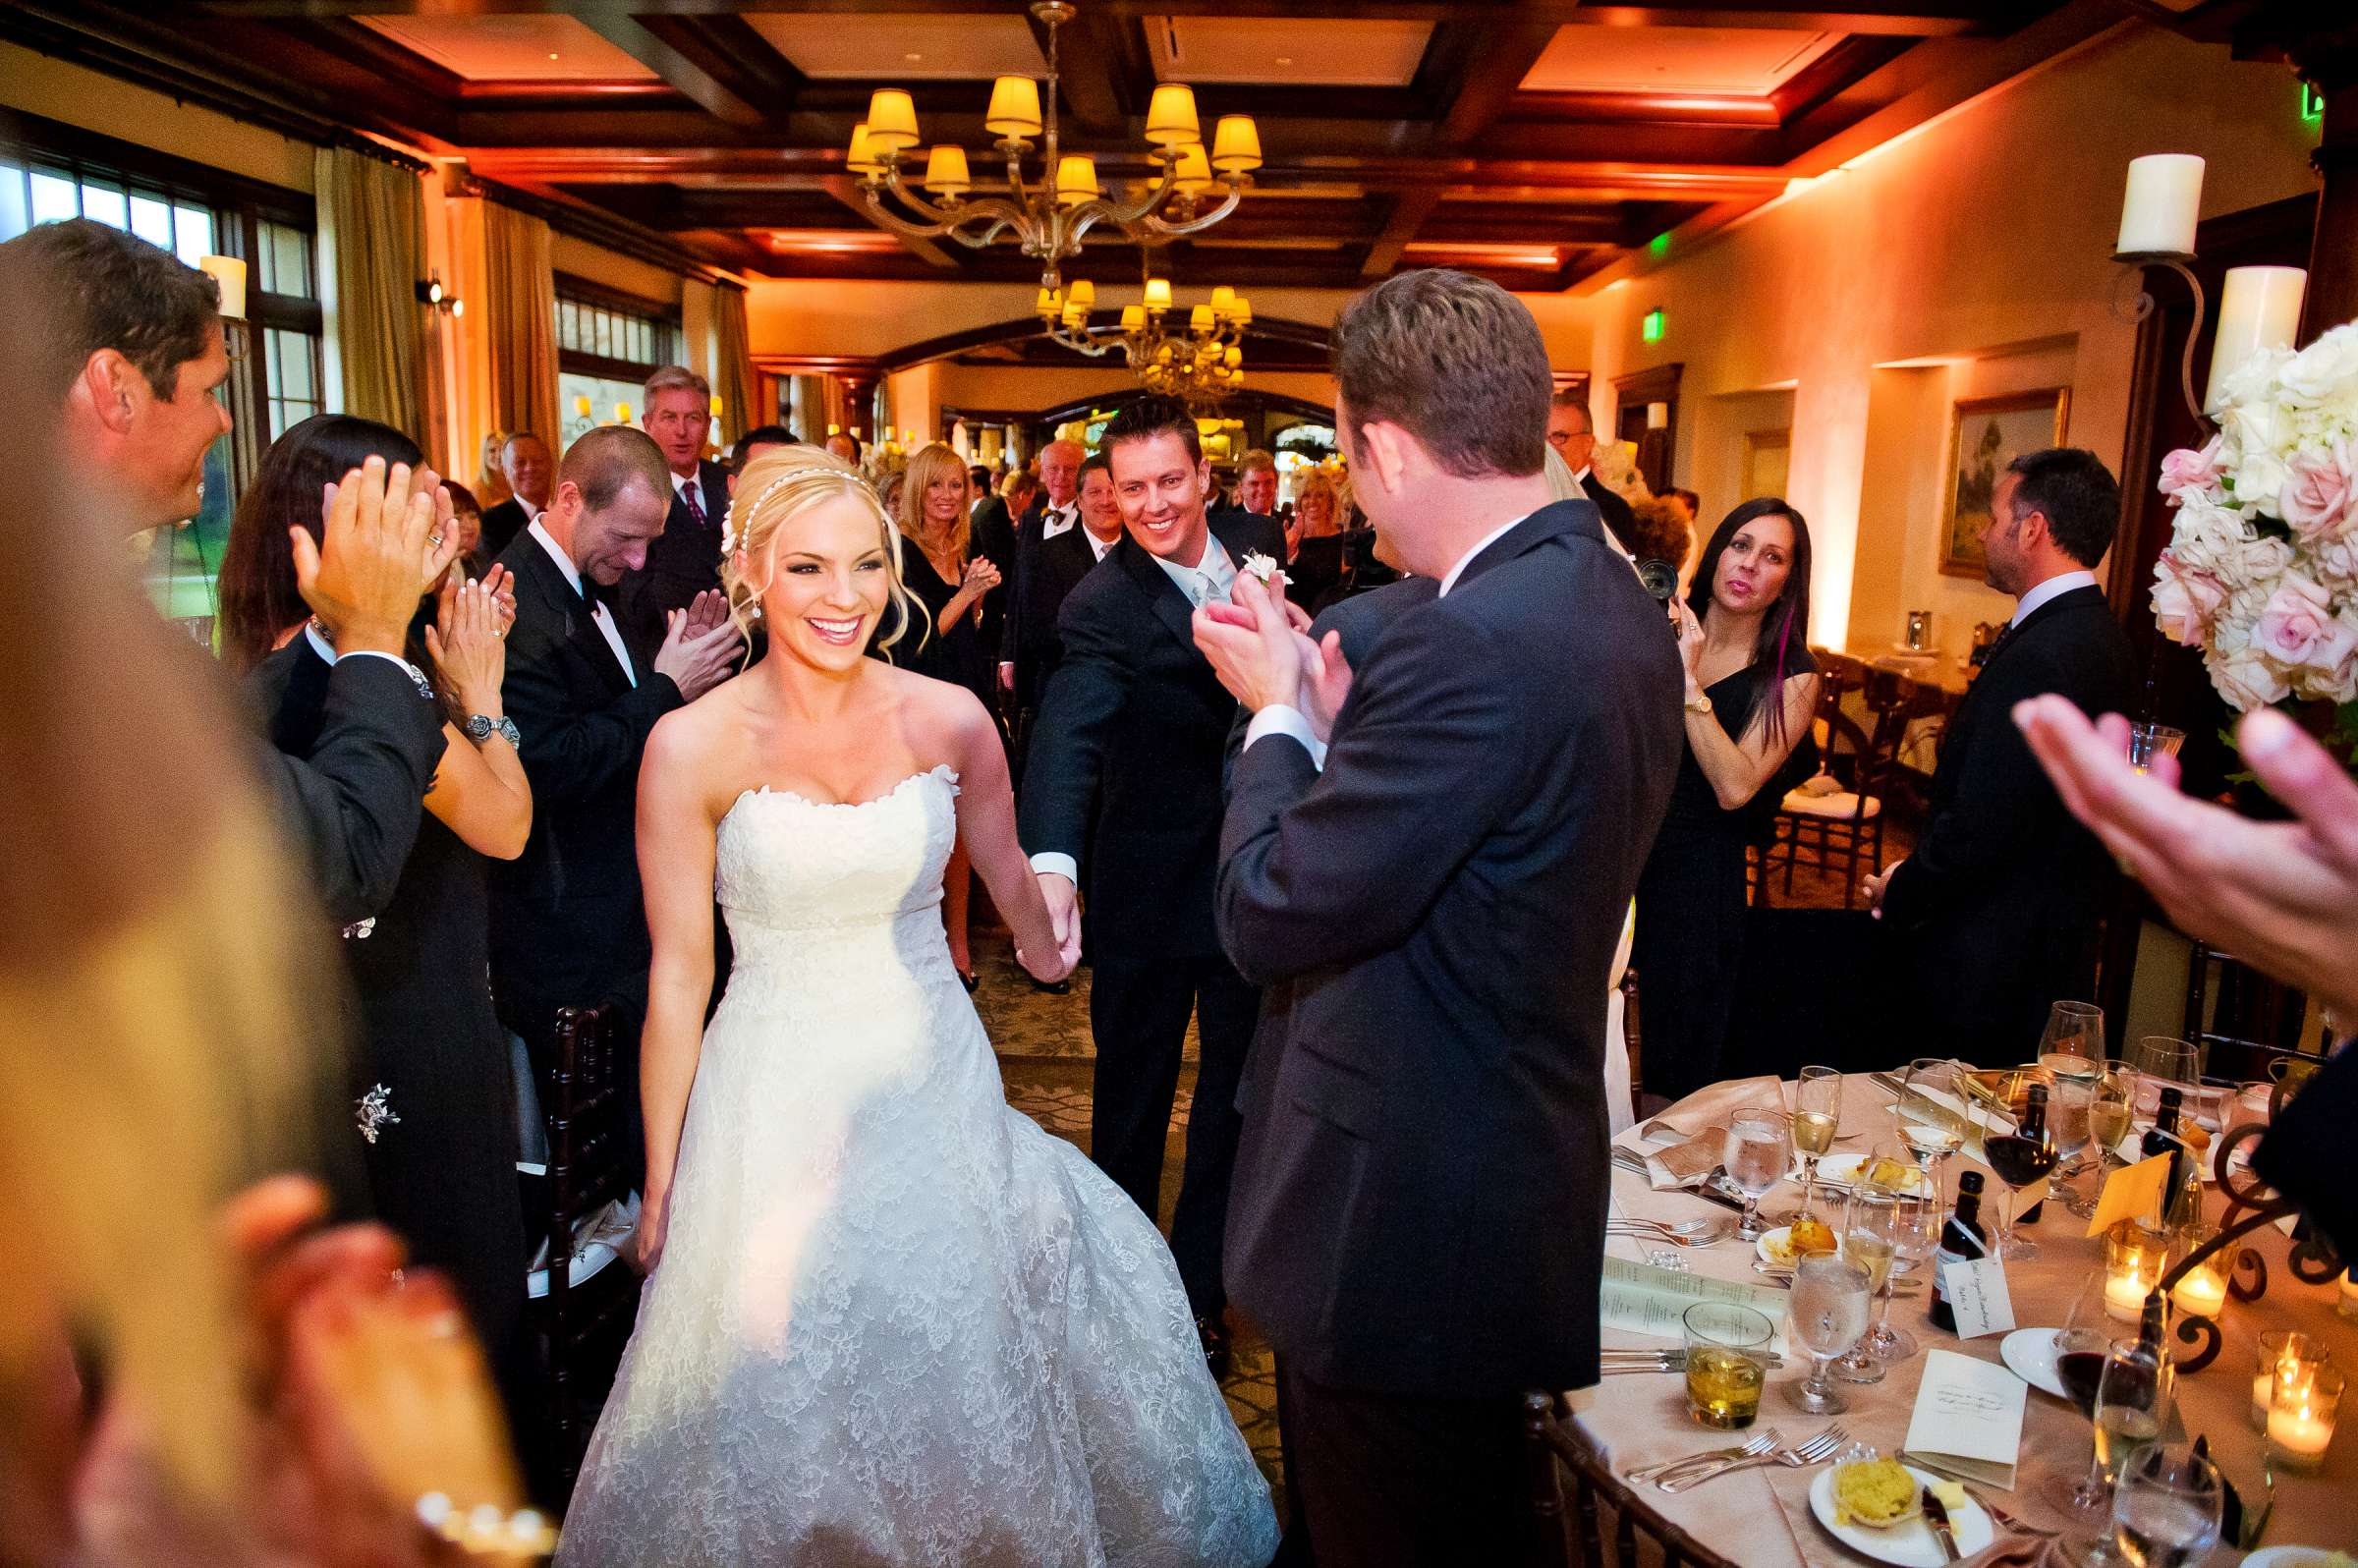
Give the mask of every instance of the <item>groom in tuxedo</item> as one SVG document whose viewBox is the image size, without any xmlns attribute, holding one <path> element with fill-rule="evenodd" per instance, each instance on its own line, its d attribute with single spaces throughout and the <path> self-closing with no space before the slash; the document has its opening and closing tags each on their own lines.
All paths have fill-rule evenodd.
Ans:
<svg viewBox="0 0 2358 1568">
<path fill-rule="evenodd" d="M 1187 1023 L 1197 1020 L 1201 1057 L 1170 1245 L 1216 1375 L 1226 1367 L 1221 1241 L 1238 1130 L 1235 1094 L 1258 1012 L 1258 993 L 1223 956 L 1212 923 L 1212 876 L 1220 830 L 1224 749 L 1237 707 L 1192 641 L 1193 607 L 1228 596 L 1249 555 L 1278 556 L 1281 536 L 1267 518 L 1207 523 L 1210 477 L 1194 421 L 1177 402 L 1150 397 L 1116 417 L 1102 438 L 1125 533 L 1069 593 L 1057 618 L 1062 656 L 1042 695 L 1020 800 L 1020 835 L 1063 934 L 1085 887 L 1093 955 L 1091 1008 L 1095 1054 L 1092 1157 L 1151 1217 L 1155 1214 Z"/>
<path fill-rule="evenodd" d="M 1360 503 L 1432 597 L 1402 601 L 1353 668 L 1334 634 L 1316 644 L 1292 629 L 1274 592 L 1240 582 L 1234 606 L 1199 609 L 1194 632 L 1227 687 L 1253 711 L 1222 834 L 1215 905 L 1222 942 L 1249 981 L 1291 986 L 1251 1087 L 1225 1253 L 1235 1299 L 1276 1348 L 1281 1410 L 1310 1550 L 1320 1566 L 1517 1561 L 1522 1511 L 1519 1396 L 1595 1382 L 1608 1163 L 1603 1060 L 1607 980 L 1624 911 L 1665 808 L 1681 750 L 1679 658 L 1655 604 L 1605 538 L 1592 501 L 1551 502 L 1543 465 L 1550 378 L 1544 347 L 1527 308 L 1492 283 L 1438 268 L 1393 277 L 1355 300 L 1335 325 L 1336 423 Z"/>
</svg>

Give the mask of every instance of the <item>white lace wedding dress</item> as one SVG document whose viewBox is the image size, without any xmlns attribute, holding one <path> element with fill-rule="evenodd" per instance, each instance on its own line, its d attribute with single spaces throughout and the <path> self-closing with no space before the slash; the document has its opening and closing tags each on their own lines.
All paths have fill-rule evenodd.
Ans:
<svg viewBox="0 0 2358 1568">
<path fill-rule="evenodd" d="M 988 1038 L 951 964 L 937 905 L 954 832 L 955 775 L 944 766 L 860 805 L 824 805 L 769 789 L 743 794 L 718 827 L 716 878 L 736 964 L 702 1047 L 673 1186 L 667 1239 L 564 1526 L 560 1565 L 941 1565 L 1050 1568 L 1136 1564 L 1262 1568 L 1277 1539 L 1265 1485 L 1207 1371 L 1174 1263 L 1151 1221 L 1075 1149 L 1007 1105 Z"/>
</svg>

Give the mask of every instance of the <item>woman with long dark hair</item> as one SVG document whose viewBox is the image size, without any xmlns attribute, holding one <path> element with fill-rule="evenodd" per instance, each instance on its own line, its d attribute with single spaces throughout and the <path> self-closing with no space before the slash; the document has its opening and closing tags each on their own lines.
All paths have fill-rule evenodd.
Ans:
<svg viewBox="0 0 2358 1568">
<path fill-rule="evenodd" d="M 1803 516 L 1779 498 L 1747 500 L 1721 521 L 1699 561 L 1685 602 L 1674 604 L 1684 670 L 1686 745 L 1668 812 L 1639 883 L 1633 961 L 1639 974 L 1644 1089 L 1675 1099 L 1717 1080 L 1743 953 L 1747 845 L 1761 838 L 1781 794 L 1782 777 L 1809 732 L 1820 684 L 1807 644 L 1811 567 L 1811 540 Z"/>
<path fill-rule="evenodd" d="M 494 1360 L 513 1410 L 524 1387 L 521 1332 L 527 1254 L 519 1186 L 517 1115 L 507 1036 L 497 1022 L 488 985 L 486 856 L 515 859 L 531 831 L 532 796 L 501 702 L 505 629 L 513 607 L 502 602 L 496 567 L 490 580 L 449 578 L 422 599 L 411 629 L 409 658 L 428 679 L 444 706 L 447 747 L 428 787 L 419 835 L 389 905 L 372 921 L 346 929 L 342 946 L 359 1014 L 351 1088 L 356 1119 L 340 1133 L 361 1143 L 374 1213 L 409 1240 L 415 1260 L 449 1272 Z M 290 529 L 320 534 L 323 491 L 371 458 L 418 468 L 421 452 L 395 428 L 354 417 L 322 414 L 291 426 L 266 452 L 236 512 L 218 585 L 224 655 L 235 670 L 250 672 L 279 751 L 304 756 L 317 739 L 333 655 L 297 593 Z"/>
</svg>

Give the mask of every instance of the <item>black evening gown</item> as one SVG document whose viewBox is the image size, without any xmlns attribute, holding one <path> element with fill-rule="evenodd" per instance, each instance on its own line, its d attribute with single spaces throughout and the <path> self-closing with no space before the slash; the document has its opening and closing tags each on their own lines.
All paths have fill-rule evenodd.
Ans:
<svg viewBox="0 0 2358 1568">
<path fill-rule="evenodd" d="M 1638 884 L 1632 965 L 1638 975 L 1642 1088 L 1674 1100 L 1718 1080 L 1741 970 L 1747 922 L 1746 854 L 1748 844 L 1765 839 L 1784 791 L 1815 768 L 1816 747 L 1806 734 L 1784 766 L 1743 807 L 1726 811 L 1689 748 L 1683 751 L 1667 812 Z M 1749 722 L 1755 691 L 1768 672 L 1754 663 L 1706 688 L 1721 726 L 1733 739 Z M 1816 669 L 1805 651 L 1787 677 Z"/>
<path fill-rule="evenodd" d="M 940 613 L 955 595 L 958 586 L 945 582 L 914 540 L 904 544 L 903 578 L 906 588 L 924 604 L 930 633 L 920 647 L 915 628 L 889 650 L 894 662 L 921 673 L 972 690 L 987 710 L 994 711 L 995 659 L 981 631 L 972 607 L 945 631 L 940 625 Z"/>
</svg>

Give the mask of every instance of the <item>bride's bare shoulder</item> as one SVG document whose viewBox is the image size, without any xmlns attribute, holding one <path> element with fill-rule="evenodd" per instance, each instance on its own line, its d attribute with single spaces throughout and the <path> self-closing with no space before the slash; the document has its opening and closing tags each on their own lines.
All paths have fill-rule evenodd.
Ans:
<svg viewBox="0 0 2358 1568">
<path fill-rule="evenodd" d="M 665 780 L 684 793 L 719 795 L 722 781 L 743 770 L 743 755 L 750 744 L 742 694 L 729 690 L 738 683 L 729 681 L 695 702 L 676 708 L 656 721 L 647 738 L 640 766 L 643 787 L 650 777 Z"/>
</svg>

